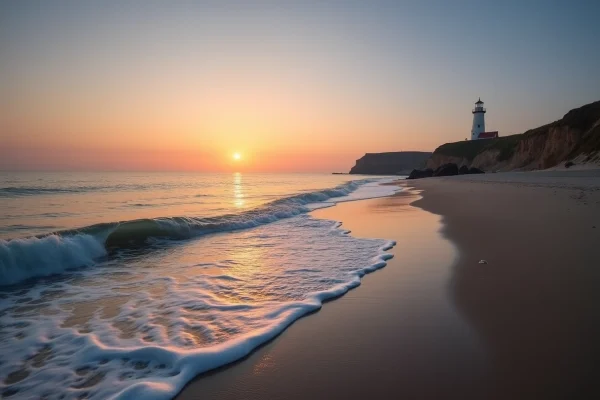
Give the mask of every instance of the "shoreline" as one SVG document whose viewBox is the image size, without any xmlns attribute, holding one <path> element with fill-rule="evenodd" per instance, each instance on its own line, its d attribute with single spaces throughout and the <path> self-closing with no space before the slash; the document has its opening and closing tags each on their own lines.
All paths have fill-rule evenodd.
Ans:
<svg viewBox="0 0 600 400">
<path fill-rule="evenodd" d="M 226 399 L 366 397 L 377 398 L 401 397 L 414 398 L 596 398 L 600 393 L 596 367 L 600 359 L 600 313 L 596 310 L 600 300 L 600 252 L 595 251 L 600 239 L 600 172 L 547 172 L 492 174 L 407 181 L 399 183 L 405 190 L 391 197 L 339 204 L 313 213 L 315 217 L 341 220 L 352 235 L 397 240 L 387 267 L 362 278 L 367 281 L 308 317 L 299 319 L 279 336 L 243 360 L 192 380 L 176 398 L 181 399 L 212 397 Z"/>
<path fill-rule="evenodd" d="M 405 190 L 393 196 L 338 204 L 334 207 L 313 211 L 313 217 L 342 221 L 342 227 L 350 230 L 352 236 L 394 239 L 398 243 L 390 252 L 395 255 L 385 267 L 363 277 L 364 282 L 335 301 L 329 302 L 318 311 L 298 320 L 275 339 L 253 351 L 247 358 L 196 378 L 185 387 L 176 399 L 214 398 L 322 398 L 336 396 L 367 396 L 383 398 L 403 387 L 402 393 L 422 397 L 435 398 L 450 390 L 464 394 L 479 392 L 471 383 L 472 376 L 481 376 L 485 368 L 485 357 L 475 333 L 461 320 L 448 295 L 451 261 L 457 257 L 454 247 L 439 234 L 440 217 L 409 205 L 420 197 L 416 190 Z M 429 257 L 421 257 L 424 249 L 429 249 Z M 437 379 L 437 386 L 429 385 L 430 379 Z"/>
</svg>

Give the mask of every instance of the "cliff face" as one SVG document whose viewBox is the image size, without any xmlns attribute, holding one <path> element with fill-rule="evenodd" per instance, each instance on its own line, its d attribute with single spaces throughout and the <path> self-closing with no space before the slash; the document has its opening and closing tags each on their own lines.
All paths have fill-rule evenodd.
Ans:
<svg viewBox="0 0 600 400">
<path fill-rule="evenodd" d="M 446 163 L 454 163 L 459 166 L 463 165 L 479 168 L 485 171 L 500 171 L 546 169 L 570 160 L 579 163 L 591 162 L 600 163 L 600 101 L 570 111 L 561 119 L 550 124 L 516 135 L 502 137 L 495 139 L 449 143 L 443 145 L 437 148 L 426 164 L 427 168 L 434 169 Z"/>
<path fill-rule="evenodd" d="M 350 170 L 350 174 L 395 175 L 408 175 L 414 168 L 422 168 L 425 164 L 426 160 L 433 154 L 429 152 L 390 152 L 386 153 L 368 153 L 356 161 L 356 165 Z"/>
</svg>

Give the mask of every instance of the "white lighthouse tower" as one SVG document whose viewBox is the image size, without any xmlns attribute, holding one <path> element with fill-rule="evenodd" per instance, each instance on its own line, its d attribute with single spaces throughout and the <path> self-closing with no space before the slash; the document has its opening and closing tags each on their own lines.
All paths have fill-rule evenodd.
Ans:
<svg viewBox="0 0 600 400">
<path fill-rule="evenodd" d="M 485 132 L 485 116 L 486 110 L 483 106 L 484 103 L 480 99 L 475 103 L 475 107 L 472 111 L 473 115 L 473 122 L 471 134 L 471 140 L 476 140 L 480 138 L 481 133 Z"/>
</svg>

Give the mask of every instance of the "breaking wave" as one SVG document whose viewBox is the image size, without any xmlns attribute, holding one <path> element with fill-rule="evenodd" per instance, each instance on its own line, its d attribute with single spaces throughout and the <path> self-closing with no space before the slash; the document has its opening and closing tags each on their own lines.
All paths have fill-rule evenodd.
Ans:
<svg viewBox="0 0 600 400">
<path fill-rule="evenodd" d="M 93 264 L 96 259 L 107 254 L 103 245 L 94 236 L 82 234 L 69 237 L 63 237 L 56 235 L 51 235 L 41 238 L 16 239 L 8 241 L 0 240 L 0 284 L 13 284 L 34 277 L 53 275 L 68 269 Z"/>
<path fill-rule="evenodd" d="M 115 250 L 142 246 L 155 239 L 181 240 L 212 233 L 251 228 L 308 212 L 316 208 L 335 204 L 335 200 L 349 195 L 361 186 L 374 181 L 368 179 L 348 182 L 334 188 L 286 197 L 248 211 L 236 214 L 228 214 L 216 217 L 169 217 L 97 224 L 79 229 L 58 232 L 48 235 L 23 239 L 0 240 L 0 285 L 14 284 L 30 278 L 55 274 L 73 268 L 93 265 L 95 260 Z M 389 186 L 385 194 L 368 195 L 359 198 L 375 197 L 390 194 Z M 391 189 L 392 194 L 396 189 Z"/>
</svg>

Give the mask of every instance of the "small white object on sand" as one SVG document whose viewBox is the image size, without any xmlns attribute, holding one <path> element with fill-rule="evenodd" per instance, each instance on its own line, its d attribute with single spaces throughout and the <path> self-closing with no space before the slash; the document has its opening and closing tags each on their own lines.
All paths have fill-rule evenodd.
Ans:
<svg viewBox="0 0 600 400">
<path fill-rule="evenodd" d="M 482 259 L 482 260 L 479 261 L 479 264 L 487 264 L 488 262 L 487 261 Z"/>
</svg>

